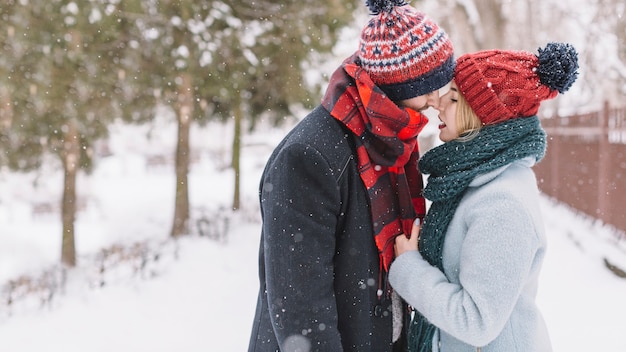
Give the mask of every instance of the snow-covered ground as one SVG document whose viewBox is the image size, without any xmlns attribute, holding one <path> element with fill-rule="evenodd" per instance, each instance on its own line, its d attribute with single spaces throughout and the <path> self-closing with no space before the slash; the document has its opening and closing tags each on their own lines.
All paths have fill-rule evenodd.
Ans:
<svg viewBox="0 0 626 352">
<path fill-rule="evenodd" d="M 196 235 L 183 238 L 176 242 L 168 239 L 173 209 L 173 168 L 170 157 L 175 136 L 170 125 L 163 122 L 148 140 L 146 127 L 115 127 L 108 147 L 112 155 L 101 158 L 93 175 L 80 177 L 79 192 L 85 205 L 76 222 L 76 241 L 79 265 L 67 275 L 63 292 L 49 299 L 32 294 L 9 305 L 0 302 L 0 351 L 5 352 L 95 352 L 246 351 L 257 295 L 257 257 L 260 225 L 258 213 L 257 186 L 265 160 L 285 131 L 266 128 L 244 138 L 242 185 L 243 210 L 230 217 L 227 242 L 220 242 Z M 538 300 L 550 330 L 555 351 L 626 351 L 626 279 L 618 277 L 605 268 L 604 257 L 626 268 L 625 240 L 618 244 L 611 231 L 544 197 L 541 203 L 549 236 L 549 248 L 542 274 Z M 40 175 L 0 172 L 0 297 L 6 298 L 7 282 L 23 275 L 36 277 L 59 262 L 61 234 L 58 210 L 49 206 L 60 197 L 61 173 L 51 167 Z M 192 137 L 195 156 L 189 180 L 194 213 L 204 211 L 215 214 L 221 207 L 230 207 L 233 181 L 232 171 L 226 168 L 231 132 L 228 126 L 210 125 L 204 129 L 195 128 Z M 99 269 L 104 263 L 103 249 L 113 249 L 122 244 L 117 253 L 130 253 L 127 257 L 110 255 L 104 273 Z M 143 248 L 149 256 L 138 255 L 129 248 Z"/>
</svg>

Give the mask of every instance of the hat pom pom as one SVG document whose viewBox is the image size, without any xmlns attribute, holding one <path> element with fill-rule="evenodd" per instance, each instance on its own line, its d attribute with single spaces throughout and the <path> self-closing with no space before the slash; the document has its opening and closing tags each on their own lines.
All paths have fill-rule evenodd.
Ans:
<svg viewBox="0 0 626 352">
<path fill-rule="evenodd" d="M 394 7 L 407 5 L 407 2 L 404 0 L 366 0 L 366 4 L 368 7 L 372 15 L 377 15 L 383 12 L 391 12 Z"/>
<path fill-rule="evenodd" d="M 538 57 L 539 61 L 537 72 L 541 83 L 547 86 L 551 89 L 563 93 L 568 90 L 578 77 L 578 56 L 576 51 L 572 45 L 560 43 L 548 43 L 545 49 L 540 48 Z"/>
</svg>

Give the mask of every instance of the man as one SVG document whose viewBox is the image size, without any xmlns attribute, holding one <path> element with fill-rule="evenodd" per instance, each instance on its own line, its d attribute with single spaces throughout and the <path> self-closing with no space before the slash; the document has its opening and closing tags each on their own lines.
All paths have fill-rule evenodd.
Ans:
<svg viewBox="0 0 626 352">
<path fill-rule="evenodd" d="M 388 351 L 403 349 L 402 325 L 404 309 L 388 285 L 387 272 L 393 257 L 393 241 L 398 234 L 410 232 L 413 219 L 425 215 L 425 204 L 421 194 L 423 183 L 417 168 L 418 151 L 417 136 L 428 120 L 420 111 L 438 103 L 439 89 L 451 81 L 454 69 L 453 48 L 447 35 L 431 20 L 401 0 L 367 1 L 373 16 L 362 31 L 359 50 L 339 67 L 332 76 L 322 103 L 298 124 L 277 147 L 267 163 L 260 185 L 262 228 L 259 262 L 260 289 L 249 351 Z"/>
</svg>

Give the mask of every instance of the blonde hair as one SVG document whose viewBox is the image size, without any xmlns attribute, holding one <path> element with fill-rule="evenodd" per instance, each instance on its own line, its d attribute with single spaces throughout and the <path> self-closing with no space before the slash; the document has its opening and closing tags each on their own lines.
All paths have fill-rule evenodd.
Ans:
<svg viewBox="0 0 626 352">
<path fill-rule="evenodd" d="M 483 125 L 482 122 L 470 106 L 462 94 L 458 94 L 457 96 L 456 123 L 459 134 L 458 140 L 463 142 L 468 141 L 476 137 Z"/>
</svg>

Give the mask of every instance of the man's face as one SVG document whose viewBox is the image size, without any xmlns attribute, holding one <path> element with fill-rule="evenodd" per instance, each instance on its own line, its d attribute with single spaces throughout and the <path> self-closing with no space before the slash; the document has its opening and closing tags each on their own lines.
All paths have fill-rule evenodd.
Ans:
<svg viewBox="0 0 626 352">
<path fill-rule="evenodd" d="M 430 107 L 437 108 L 439 100 L 439 90 L 437 90 L 424 95 L 418 96 L 413 98 L 401 101 L 400 104 L 401 106 L 409 108 L 416 111 L 424 111 Z"/>
</svg>

